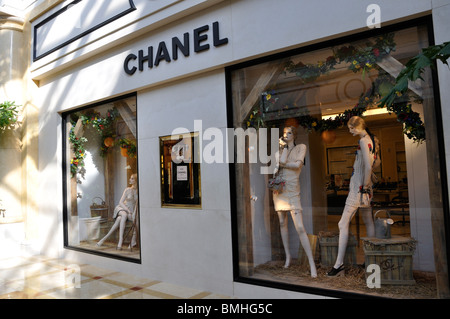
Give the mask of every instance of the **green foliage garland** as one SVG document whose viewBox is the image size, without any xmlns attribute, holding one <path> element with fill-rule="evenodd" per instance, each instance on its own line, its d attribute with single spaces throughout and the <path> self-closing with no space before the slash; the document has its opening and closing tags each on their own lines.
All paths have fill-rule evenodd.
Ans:
<svg viewBox="0 0 450 319">
<path fill-rule="evenodd" d="M 71 120 L 72 127 L 69 133 L 69 141 L 72 146 L 73 154 L 70 164 L 71 177 L 75 177 L 76 175 L 81 173 L 85 165 L 84 161 L 86 156 L 85 143 L 88 141 L 86 137 L 75 137 L 74 129 L 78 120 L 81 120 L 83 127 L 92 127 L 101 137 L 100 154 L 103 158 L 114 145 L 105 145 L 104 141 L 107 138 L 116 138 L 115 131 L 115 125 L 116 121 L 119 116 L 119 111 L 115 108 L 108 110 L 105 117 L 102 117 L 100 113 L 95 111 L 90 111 L 84 114 L 82 113 L 77 114 L 77 119 L 72 121 Z M 136 144 L 127 139 L 120 139 L 118 144 L 127 148 L 130 157 L 136 157 Z"/>
<path fill-rule="evenodd" d="M 109 146 L 104 144 L 104 140 L 109 137 L 115 138 L 115 124 L 119 114 L 118 110 L 115 108 L 108 110 L 105 117 L 102 117 L 99 112 L 91 111 L 86 114 L 79 115 L 84 126 L 92 126 L 101 136 L 101 143 L 100 147 L 101 151 L 101 156 L 104 157 L 113 145 Z"/>
<path fill-rule="evenodd" d="M 419 114 L 411 109 L 411 104 L 407 101 L 397 101 L 402 97 L 406 95 L 408 90 L 408 82 L 420 79 L 423 81 L 422 75 L 426 67 L 435 67 L 435 61 L 439 60 L 448 66 L 447 60 L 450 58 L 450 41 L 439 45 L 430 46 L 423 49 L 421 53 L 407 62 L 404 69 L 400 72 L 396 79 L 395 84 L 392 88 L 381 100 L 378 107 L 386 107 L 388 111 L 395 113 L 397 115 L 398 121 L 404 124 L 403 130 L 407 137 L 415 141 L 420 142 L 425 141 L 425 128 Z"/>
<path fill-rule="evenodd" d="M 69 133 L 69 140 L 72 146 L 73 156 L 70 163 L 70 167 L 71 177 L 75 177 L 84 167 L 84 160 L 86 155 L 85 146 L 84 146 L 87 141 L 86 137 L 77 137 L 74 131 L 76 123 L 75 121 L 71 121 L 72 127 Z"/>
<path fill-rule="evenodd" d="M 301 61 L 295 64 L 291 61 L 287 62 L 285 69 L 286 72 L 294 73 L 303 80 L 304 83 L 312 82 L 321 76 L 328 73 L 332 70 L 334 70 L 334 66 L 341 63 L 348 63 L 349 65 L 348 69 L 353 71 L 354 73 L 362 71 L 363 75 L 371 69 L 376 67 L 376 62 L 380 61 L 388 55 L 395 49 L 396 45 L 394 41 L 394 33 L 390 33 L 376 38 L 372 44 L 372 42 L 366 43 L 366 47 L 359 49 L 352 45 L 347 46 L 343 46 L 333 50 L 333 55 L 329 56 L 325 61 L 320 61 L 316 64 L 305 64 Z"/>
</svg>

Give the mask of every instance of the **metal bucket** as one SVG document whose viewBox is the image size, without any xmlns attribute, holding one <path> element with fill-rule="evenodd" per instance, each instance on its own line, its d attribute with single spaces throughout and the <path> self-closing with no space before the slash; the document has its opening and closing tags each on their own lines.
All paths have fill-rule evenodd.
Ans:
<svg viewBox="0 0 450 319">
<path fill-rule="evenodd" d="M 377 238 L 384 239 L 391 238 L 391 226 L 394 222 L 390 217 L 390 215 L 388 211 L 382 210 L 378 210 L 374 215 L 375 236 Z M 376 216 L 379 212 L 383 212 L 384 211 L 385 212 L 388 218 L 376 218 Z"/>
</svg>

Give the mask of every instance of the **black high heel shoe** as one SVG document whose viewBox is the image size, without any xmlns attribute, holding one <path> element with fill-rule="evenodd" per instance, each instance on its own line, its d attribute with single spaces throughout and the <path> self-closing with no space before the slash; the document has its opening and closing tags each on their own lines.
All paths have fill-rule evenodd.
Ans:
<svg viewBox="0 0 450 319">
<path fill-rule="evenodd" d="M 328 277 L 335 277 L 339 276 L 344 275 L 344 269 L 345 271 L 344 265 L 342 265 L 337 269 L 333 267 L 332 268 L 327 274 Z"/>
</svg>

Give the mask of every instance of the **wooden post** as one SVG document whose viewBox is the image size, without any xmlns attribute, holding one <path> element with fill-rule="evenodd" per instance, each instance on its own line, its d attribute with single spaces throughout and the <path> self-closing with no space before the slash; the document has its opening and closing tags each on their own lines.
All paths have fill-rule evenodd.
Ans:
<svg viewBox="0 0 450 319">
<path fill-rule="evenodd" d="M 78 216 L 77 201 L 77 187 L 78 185 L 77 180 L 77 176 L 75 176 L 71 178 L 70 183 L 70 192 L 71 212 L 71 216 Z M 76 124 L 74 128 L 74 133 L 77 138 L 78 138 L 82 136 L 84 131 L 83 128 L 81 119 L 79 119 Z M 74 154 L 73 149 L 74 148 L 70 147 L 69 155 L 69 159 L 73 158 Z M 72 128 L 70 124 L 67 127 L 68 136 L 71 129 Z"/>
<path fill-rule="evenodd" d="M 253 232 L 251 208 L 250 197 L 250 178 L 249 155 L 246 151 L 245 163 L 241 164 L 236 164 L 236 185 L 238 230 L 239 244 L 239 265 L 241 274 L 245 276 L 249 276 L 253 274 Z M 239 125 L 243 122 L 253 107 L 259 100 L 263 91 L 266 90 L 271 81 L 277 77 L 284 69 L 284 61 L 276 61 L 269 64 L 263 73 L 259 77 L 256 83 L 247 95 L 244 91 L 233 92 L 234 114 L 234 122 Z M 244 81 L 239 72 L 235 81 Z M 248 149 L 247 140 L 245 149 Z"/>
<path fill-rule="evenodd" d="M 114 200 L 114 161 L 114 153 L 110 151 L 106 154 L 105 165 L 105 202 L 108 206 L 108 220 L 112 220 L 114 209 L 116 204 Z"/>
<path fill-rule="evenodd" d="M 443 206 L 442 194 L 440 162 L 439 157 L 440 155 L 437 135 L 434 128 L 439 127 L 437 123 L 434 101 L 430 98 L 426 98 L 433 96 L 431 90 L 432 80 L 430 71 L 428 69 L 424 75 L 425 82 L 431 85 L 425 87 L 425 98 L 423 104 L 423 114 L 425 126 L 427 155 L 430 202 L 430 210 L 433 235 L 434 256 L 436 280 L 437 289 L 439 298 L 447 299 L 450 298 L 449 281 L 448 267 L 446 250 L 445 225 Z"/>
</svg>

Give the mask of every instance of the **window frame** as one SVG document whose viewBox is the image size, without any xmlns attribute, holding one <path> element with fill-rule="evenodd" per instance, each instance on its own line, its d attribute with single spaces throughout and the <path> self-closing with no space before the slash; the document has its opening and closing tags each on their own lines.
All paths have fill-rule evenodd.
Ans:
<svg viewBox="0 0 450 319">
<path fill-rule="evenodd" d="M 67 167 L 69 159 L 67 157 L 67 151 L 69 147 L 67 130 L 66 129 L 68 123 L 67 118 L 70 114 L 121 100 L 134 97 L 136 100 L 136 132 L 137 154 L 136 160 L 137 168 L 136 174 L 138 175 L 138 190 L 139 188 L 139 164 L 138 129 L 138 117 L 137 94 L 138 93 L 134 92 L 129 94 L 123 95 L 117 97 L 104 100 L 78 108 L 73 109 L 60 113 L 61 117 L 62 149 L 62 161 L 61 165 L 62 173 L 62 194 L 63 198 L 62 202 L 63 206 L 62 212 L 63 216 L 63 248 L 66 249 L 114 259 L 140 264 L 142 263 L 142 254 L 141 245 L 139 245 L 139 259 L 107 253 L 99 251 L 73 246 L 69 244 L 69 232 L 68 225 L 70 212 L 68 208 L 68 180 Z M 138 235 L 141 239 L 140 232 L 140 224 L 139 227 Z M 140 207 L 138 207 L 138 212 L 140 215 Z"/>
<path fill-rule="evenodd" d="M 356 29 L 353 34 L 324 41 L 254 59 L 225 67 L 227 118 L 228 127 L 234 128 L 232 73 L 238 70 L 268 62 L 331 47 L 369 38 L 419 25 L 426 25 L 428 36 L 428 45 L 434 45 L 434 36 L 432 18 L 431 14 L 403 22 L 395 23 L 378 28 L 360 32 Z M 249 278 L 240 274 L 239 265 L 239 258 L 238 211 L 236 195 L 236 168 L 235 163 L 229 163 L 230 195 L 233 265 L 233 276 L 235 282 L 310 294 L 340 298 L 362 298 L 366 299 L 379 298 L 368 294 L 298 285 L 268 280 Z M 450 288 L 450 226 L 448 182 L 444 144 L 443 122 L 438 79 L 436 68 L 431 68 L 431 76 L 433 88 L 434 110 L 434 115 L 436 123 L 436 131 L 439 153 L 439 168 L 441 173 L 440 186 L 442 194 L 442 207 L 444 222 L 446 251 L 447 257 L 447 272 L 449 280 L 448 284 Z"/>
</svg>

